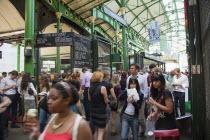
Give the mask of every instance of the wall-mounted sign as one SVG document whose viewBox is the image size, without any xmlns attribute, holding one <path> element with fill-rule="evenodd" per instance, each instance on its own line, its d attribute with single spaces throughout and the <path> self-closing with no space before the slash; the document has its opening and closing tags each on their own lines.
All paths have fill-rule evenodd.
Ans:
<svg viewBox="0 0 210 140">
<path fill-rule="evenodd" d="M 201 72 L 201 70 L 200 65 L 192 65 L 192 74 L 200 74 Z"/>
<path fill-rule="evenodd" d="M 196 65 L 192 65 L 192 74 L 196 74 L 197 72 L 196 73 L 197 70 Z"/>
<path fill-rule="evenodd" d="M 107 7 L 105 6 L 103 6 L 104 13 L 105 13 L 119 22 L 126 26 L 127 26 L 126 20 L 111 10 Z"/>
</svg>

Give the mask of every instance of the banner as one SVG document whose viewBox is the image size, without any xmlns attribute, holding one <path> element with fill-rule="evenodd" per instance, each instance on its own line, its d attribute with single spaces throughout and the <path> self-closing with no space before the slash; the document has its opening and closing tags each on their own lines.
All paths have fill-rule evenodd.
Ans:
<svg viewBox="0 0 210 140">
<path fill-rule="evenodd" d="M 149 42 L 151 43 L 160 42 L 160 31 L 159 22 L 157 21 L 151 21 L 148 26 L 149 38 Z"/>
<path fill-rule="evenodd" d="M 165 55 L 170 55 L 171 53 L 171 47 L 170 42 L 167 41 L 167 37 L 165 36 L 161 36 L 160 39 L 160 51 Z"/>
<path fill-rule="evenodd" d="M 166 51 L 167 49 L 167 37 L 165 36 L 161 36 L 160 43 L 160 51 Z"/>
</svg>

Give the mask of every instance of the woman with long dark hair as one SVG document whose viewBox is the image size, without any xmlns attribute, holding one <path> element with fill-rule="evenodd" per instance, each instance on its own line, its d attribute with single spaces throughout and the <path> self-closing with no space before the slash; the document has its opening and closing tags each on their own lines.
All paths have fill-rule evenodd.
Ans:
<svg viewBox="0 0 210 140">
<path fill-rule="evenodd" d="M 128 77 L 128 72 L 126 71 L 124 71 L 121 76 L 120 82 L 121 90 L 125 90 L 126 86 L 126 82 Z"/>
<path fill-rule="evenodd" d="M 139 122 L 138 115 L 139 117 L 139 111 L 141 107 L 141 105 L 143 101 L 144 95 L 140 92 L 140 88 L 139 83 L 137 79 L 130 78 L 128 86 L 128 89 L 136 89 L 137 93 L 139 97 L 140 98 L 135 98 L 135 96 L 132 96 L 128 95 L 128 90 L 124 90 L 118 97 L 119 100 L 121 100 L 125 101 L 125 104 L 123 110 L 122 128 L 121 133 L 121 139 L 123 140 L 127 140 L 129 136 L 129 130 L 131 127 L 133 138 L 134 140 L 138 140 Z"/>
<path fill-rule="evenodd" d="M 31 83 L 31 79 L 29 75 L 28 74 L 24 74 L 22 78 L 21 84 L 19 89 L 19 93 L 21 93 L 21 94 L 24 98 L 24 112 L 25 114 L 28 110 L 33 108 L 34 109 L 36 108 L 35 99 L 36 94 L 37 96 L 37 92 L 32 82 Z"/>
<path fill-rule="evenodd" d="M 161 74 L 154 74 L 151 79 L 152 79 L 152 83 L 150 91 L 151 91 L 151 97 L 149 97 L 149 102 L 154 106 L 152 107 L 153 113 L 148 116 L 148 119 L 151 120 L 153 116 L 155 116 L 157 120 L 155 125 L 155 129 L 160 130 L 175 129 L 176 127 L 176 123 L 174 109 L 174 105 L 171 92 L 167 89 L 165 89 L 165 80 L 163 75 Z"/>
</svg>

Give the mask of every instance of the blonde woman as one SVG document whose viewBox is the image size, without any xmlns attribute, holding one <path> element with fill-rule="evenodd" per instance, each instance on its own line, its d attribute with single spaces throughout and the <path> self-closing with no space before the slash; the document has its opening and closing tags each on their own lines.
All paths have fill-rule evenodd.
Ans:
<svg viewBox="0 0 210 140">
<path fill-rule="evenodd" d="M 114 89 L 115 96 L 118 97 L 118 95 L 122 92 L 121 87 L 119 83 L 119 76 L 117 75 L 113 75 L 112 77 L 111 84 L 113 85 Z M 117 133 L 115 129 L 115 124 L 117 112 L 118 104 L 119 103 L 117 99 L 117 106 L 115 108 L 111 108 L 112 119 L 111 122 L 111 136 L 113 136 L 117 135 Z"/>
<path fill-rule="evenodd" d="M 91 103 L 91 110 L 90 108 L 91 114 L 90 112 L 91 116 L 89 117 L 91 117 L 93 124 L 94 128 L 95 126 L 94 140 L 103 140 L 104 135 L 107 122 L 106 107 L 108 103 L 108 98 L 106 88 L 103 86 L 102 85 L 103 73 L 101 72 L 94 72 L 91 79 L 92 83 L 89 90 L 88 98 Z"/>
<path fill-rule="evenodd" d="M 39 76 L 40 88 L 40 92 L 39 94 L 40 98 L 39 103 L 42 99 L 43 100 L 44 97 L 49 95 L 50 87 L 49 79 L 48 75 L 44 74 L 43 74 Z M 49 116 L 47 112 L 43 109 L 40 106 L 39 120 L 40 128 L 40 132 L 44 132 L 43 131 L 47 122 L 48 116 Z"/>
</svg>

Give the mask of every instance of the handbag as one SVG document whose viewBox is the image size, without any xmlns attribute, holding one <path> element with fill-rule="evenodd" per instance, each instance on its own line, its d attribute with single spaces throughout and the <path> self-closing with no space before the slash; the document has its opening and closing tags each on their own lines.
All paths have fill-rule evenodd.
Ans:
<svg viewBox="0 0 210 140">
<path fill-rule="evenodd" d="M 108 97 L 109 101 L 109 104 L 110 108 L 114 108 L 112 109 L 116 108 L 117 103 L 116 100 L 111 96 L 113 95 L 109 95 Z"/>
<path fill-rule="evenodd" d="M 49 112 L 48 109 L 47 102 L 48 98 L 47 100 L 47 95 L 45 95 L 45 96 L 39 103 L 39 107 L 47 112 Z"/>
<path fill-rule="evenodd" d="M 117 111 L 118 114 L 122 114 L 124 112 L 122 112 L 125 105 L 125 101 L 119 101 Z"/>
<path fill-rule="evenodd" d="M 34 92 L 29 86 L 28 90 L 28 94 L 32 96 L 34 96 Z"/>
</svg>

